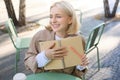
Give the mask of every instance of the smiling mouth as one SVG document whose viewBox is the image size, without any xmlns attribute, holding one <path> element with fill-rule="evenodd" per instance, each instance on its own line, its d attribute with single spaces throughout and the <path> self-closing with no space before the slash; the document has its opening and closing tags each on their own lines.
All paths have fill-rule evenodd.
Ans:
<svg viewBox="0 0 120 80">
<path fill-rule="evenodd" d="M 59 28 L 60 25 L 59 24 L 55 24 L 51 26 L 53 26 L 53 28 Z"/>
</svg>

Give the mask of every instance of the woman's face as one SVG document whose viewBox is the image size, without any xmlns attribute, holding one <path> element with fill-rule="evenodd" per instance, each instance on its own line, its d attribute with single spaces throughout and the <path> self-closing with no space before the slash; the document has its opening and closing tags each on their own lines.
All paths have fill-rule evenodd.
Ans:
<svg viewBox="0 0 120 80">
<path fill-rule="evenodd" d="M 68 25 L 71 24 L 71 17 L 69 17 L 61 8 L 54 6 L 56 7 L 51 8 L 50 15 L 50 23 L 52 28 L 54 32 L 59 33 L 65 33 L 68 28 Z"/>
</svg>

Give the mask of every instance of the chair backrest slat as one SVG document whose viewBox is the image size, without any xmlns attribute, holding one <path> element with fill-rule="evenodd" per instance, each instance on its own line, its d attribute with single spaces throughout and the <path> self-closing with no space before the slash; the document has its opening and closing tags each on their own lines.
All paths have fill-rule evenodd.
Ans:
<svg viewBox="0 0 120 80">
<path fill-rule="evenodd" d="M 8 31 L 10 38 L 11 39 L 14 46 L 14 47 L 18 48 L 16 46 L 16 43 L 15 42 L 18 36 L 17 33 L 15 26 L 11 18 L 9 18 L 6 24 L 6 27 Z"/>
<path fill-rule="evenodd" d="M 90 47 L 91 47 L 95 44 L 96 38 L 97 38 L 100 27 L 96 28 L 92 33 L 93 35 L 91 37 Z"/>
<path fill-rule="evenodd" d="M 11 18 L 9 19 L 8 20 L 8 24 L 13 37 L 16 37 L 14 38 L 18 37 L 16 29 L 14 24 Z"/>
<path fill-rule="evenodd" d="M 105 23 L 103 23 L 99 25 L 94 29 L 93 29 L 88 38 L 85 50 L 87 50 L 94 46 L 96 46 L 99 42 L 104 29 L 105 25 Z"/>
</svg>

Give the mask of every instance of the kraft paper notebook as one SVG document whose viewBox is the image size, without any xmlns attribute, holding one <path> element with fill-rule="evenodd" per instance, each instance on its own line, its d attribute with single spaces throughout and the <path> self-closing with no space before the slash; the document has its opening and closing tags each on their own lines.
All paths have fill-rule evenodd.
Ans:
<svg viewBox="0 0 120 80">
<path fill-rule="evenodd" d="M 47 41 L 38 43 L 40 44 L 41 51 L 42 50 L 44 50 L 48 48 L 48 46 L 50 46 L 54 41 L 56 44 L 54 48 L 64 46 L 66 46 L 68 50 L 67 57 L 66 55 L 63 59 L 59 59 L 53 60 L 47 64 L 44 68 L 47 70 L 54 69 L 63 69 L 69 67 L 75 66 L 81 64 L 81 58 L 84 53 L 82 42 L 82 40 L 80 36 L 76 36 L 74 37 L 70 37 L 59 40 Z"/>
</svg>

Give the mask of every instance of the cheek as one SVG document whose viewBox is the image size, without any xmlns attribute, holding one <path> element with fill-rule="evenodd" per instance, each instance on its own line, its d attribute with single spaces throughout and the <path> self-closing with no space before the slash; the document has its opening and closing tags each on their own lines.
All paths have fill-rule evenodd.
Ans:
<svg viewBox="0 0 120 80">
<path fill-rule="evenodd" d="M 68 24 L 68 23 L 67 19 L 62 19 L 58 21 L 63 24 Z"/>
<path fill-rule="evenodd" d="M 66 20 L 62 21 L 61 24 L 65 25 L 63 26 L 68 26 L 69 24 L 70 23 Z"/>
<path fill-rule="evenodd" d="M 51 20 L 49 20 L 49 24 L 51 24 Z"/>
</svg>

